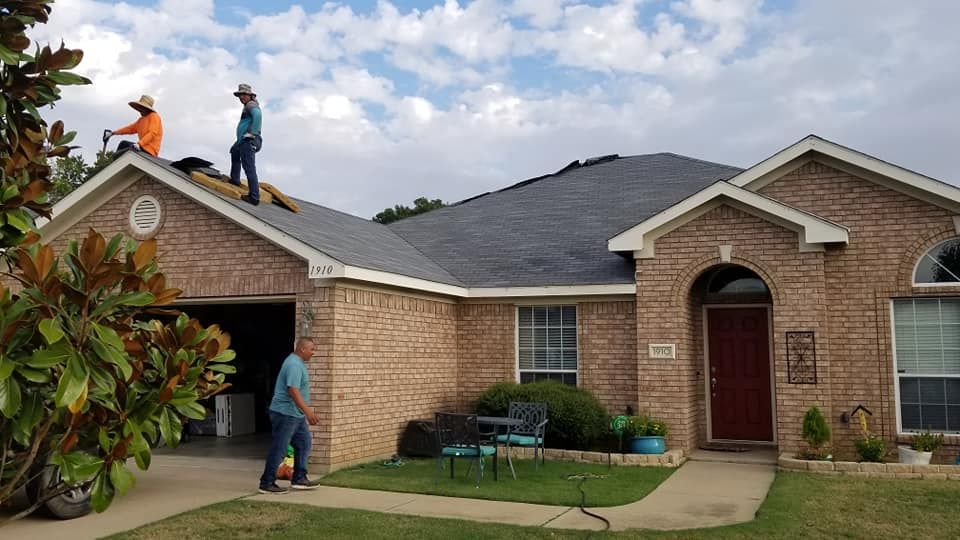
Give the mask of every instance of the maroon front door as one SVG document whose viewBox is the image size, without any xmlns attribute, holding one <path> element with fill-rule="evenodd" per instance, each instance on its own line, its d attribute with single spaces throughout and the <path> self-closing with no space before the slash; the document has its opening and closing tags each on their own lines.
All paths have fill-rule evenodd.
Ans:
<svg viewBox="0 0 960 540">
<path fill-rule="evenodd" d="M 768 321 L 767 308 L 756 308 L 707 308 L 708 317 L 709 379 L 712 431 L 712 439 L 755 441 L 773 441 Z"/>
</svg>

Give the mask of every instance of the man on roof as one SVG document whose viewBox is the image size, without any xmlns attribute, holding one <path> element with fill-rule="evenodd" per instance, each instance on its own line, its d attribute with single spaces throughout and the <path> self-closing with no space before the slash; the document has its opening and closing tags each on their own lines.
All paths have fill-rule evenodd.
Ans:
<svg viewBox="0 0 960 540">
<path fill-rule="evenodd" d="M 139 101 L 129 102 L 130 106 L 139 112 L 141 116 L 137 121 L 127 126 L 107 132 L 107 137 L 115 135 L 130 135 L 135 134 L 139 137 L 137 142 L 123 141 L 118 145 L 118 152 L 131 148 L 143 151 L 153 156 L 158 157 L 163 135 L 162 122 L 160 116 L 154 109 L 154 99 L 147 95 L 142 95 Z"/>
<path fill-rule="evenodd" d="M 242 200 L 254 205 L 259 205 L 259 183 L 256 169 L 255 156 L 262 146 L 261 127 L 261 110 L 255 94 L 249 84 L 240 84 L 238 89 L 234 94 L 240 101 L 243 106 L 236 132 L 236 141 L 230 148 L 231 162 L 230 183 L 239 186 L 241 165 L 246 175 L 250 194 L 241 196 Z"/>
</svg>

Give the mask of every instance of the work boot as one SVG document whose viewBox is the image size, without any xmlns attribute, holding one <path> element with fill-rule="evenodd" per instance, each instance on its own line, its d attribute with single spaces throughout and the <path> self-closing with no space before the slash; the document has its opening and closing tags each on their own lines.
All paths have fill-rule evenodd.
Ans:
<svg viewBox="0 0 960 540">
<path fill-rule="evenodd" d="M 305 479 L 295 482 L 291 482 L 291 489 L 298 490 L 312 490 L 317 488 L 321 485 L 319 480 L 311 480 L 304 478 Z"/>
<path fill-rule="evenodd" d="M 251 204 L 255 206 L 259 206 L 259 200 L 254 199 L 248 195 L 245 194 L 241 196 L 242 200 Z"/>
<path fill-rule="evenodd" d="M 260 487 L 258 491 L 262 494 L 282 494 L 287 492 L 288 490 L 279 486 L 275 483 L 269 486 L 265 487 Z"/>
</svg>

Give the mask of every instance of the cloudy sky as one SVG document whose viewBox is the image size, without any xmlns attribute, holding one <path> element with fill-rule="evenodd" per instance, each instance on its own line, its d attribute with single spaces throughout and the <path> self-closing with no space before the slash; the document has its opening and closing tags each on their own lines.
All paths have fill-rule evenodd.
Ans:
<svg viewBox="0 0 960 540">
<path fill-rule="evenodd" d="M 559 169 L 571 160 L 612 153 L 628 155 L 667 151 L 747 167 L 811 132 L 951 183 L 960 183 L 956 155 L 960 139 L 960 39 L 957 35 L 960 2 L 853 0 L 681 0 L 667 1 L 539 0 L 298 2 L 250 0 L 57 0 L 50 24 L 32 35 L 86 51 L 79 71 L 95 81 L 91 87 L 70 88 L 49 118 L 64 118 L 89 157 L 100 147 L 100 132 L 136 119 L 126 102 L 146 93 L 155 97 L 165 125 L 163 157 L 201 156 L 227 171 L 229 149 L 240 108 L 232 93 L 239 81 L 254 85 L 264 108 L 264 149 L 258 156 L 260 177 L 301 198 L 366 217 L 388 206 L 422 196 L 454 201 Z"/>
</svg>

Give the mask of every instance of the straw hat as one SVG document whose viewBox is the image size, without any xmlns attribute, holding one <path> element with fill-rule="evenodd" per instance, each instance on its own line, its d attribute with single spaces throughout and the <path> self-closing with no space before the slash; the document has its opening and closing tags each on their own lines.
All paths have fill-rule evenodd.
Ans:
<svg viewBox="0 0 960 540">
<path fill-rule="evenodd" d="M 249 84 L 239 84 L 238 90 L 232 94 L 238 97 L 241 95 L 249 95 L 256 98 L 256 94 L 252 88 Z"/>
<path fill-rule="evenodd" d="M 140 112 L 156 112 L 153 107 L 155 102 L 151 96 L 146 95 L 142 95 L 137 102 L 132 101 L 128 103 L 131 107 Z"/>
</svg>

